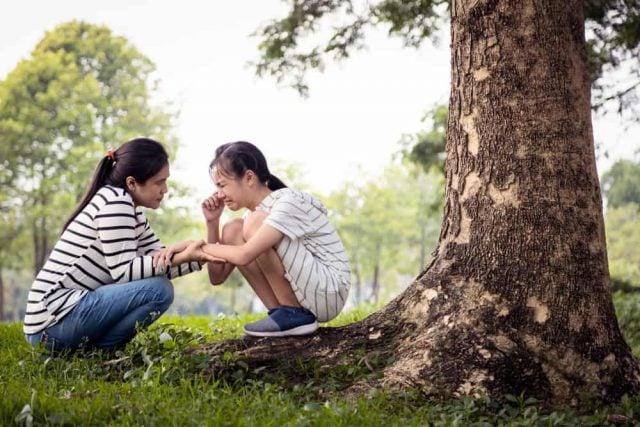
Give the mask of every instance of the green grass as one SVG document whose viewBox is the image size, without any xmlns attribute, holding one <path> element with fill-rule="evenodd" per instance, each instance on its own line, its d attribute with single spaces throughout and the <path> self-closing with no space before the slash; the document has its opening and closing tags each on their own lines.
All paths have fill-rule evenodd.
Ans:
<svg viewBox="0 0 640 427">
<path fill-rule="evenodd" d="M 255 315 L 243 317 L 164 317 L 117 354 L 94 353 L 54 358 L 30 348 L 25 341 L 19 324 L 0 324 L 0 426 L 25 425 L 31 422 L 35 425 L 137 425 L 178 426 L 201 425 L 278 426 L 291 425 L 336 426 L 510 425 L 515 426 L 543 426 L 606 425 L 609 414 L 622 415 L 631 419 L 640 415 L 640 398 L 625 399 L 617 405 L 580 411 L 568 409 L 542 413 L 533 401 L 511 396 L 505 405 L 489 400 L 467 398 L 449 401 L 426 401 L 419 393 L 409 390 L 402 394 L 390 394 L 375 389 L 356 400 L 345 400 L 341 395 L 341 381 L 372 373 L 357 366 L 337 367 L 328 373 L 318 370 L 320 363 L 301 364 L 299 368 L 309 370 L 306 380 L 292 384 L 284 377 L 272 374 L 261 368 L 253 369 L 230 354 L 217 355 L 219 368 L 210 375 L 202 375 L 209 362 L 204 356 L 187 350 L 197 345 L 241 336 L 242 324 L 259 317 Z M 617 296 L 616 301 L 620 322 L 631 342 L 637 345 L 640 330 L 640 315 L 636 313 L 640 297 L 634 296 L 634 303 Z M 332 325 L 346 324 L 362 318 L 372 311 L 373 306 L 342 314 Z"/>
</svg>

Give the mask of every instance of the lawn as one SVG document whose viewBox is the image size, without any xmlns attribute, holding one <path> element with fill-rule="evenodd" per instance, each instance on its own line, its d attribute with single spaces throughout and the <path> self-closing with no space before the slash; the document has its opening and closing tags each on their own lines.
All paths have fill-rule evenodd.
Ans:
<svg viewBox="0 0 640 427">
<path fill-rule="evenodd" d="M 211 374 L 209 358 L 189 350 L 199 345 L 242 336 L 242 325 L 260 316 L 240 317 L 164 317 L 132 342 L 121 352 L 115 354 L 91 353 L 62 358 L 52 357 L 30 348 L 24 339 L 20 324 L 0 324 L 0 425 L 132 425 L 183 426 L 198 425 L 281 426 L 285 425 L 342 426 L 441 426 L 460 425 L 565 426 L 640 425 L 640 397 L 625 398 L 617 405 L 605 406 L 593 401 L 578 408 L 559 408 L 552 412 L 538 409 L 535 401 L 521 396 L 508 396 L 504 402 L 466 398 L 444 401 L 427 400 L 418 391 L 409 389 L 400 394 L 374 390 L 356 399 L 344 399 L 342 390 L 355 377 L 378 374 L 364 364 L 334 367 L 329 372 L 321 369 L 321 363 L 299 363 L 298 381 L 293 385 L 284 374 L 262 368 L 252 369 L 229 353 L 217 355 L 217 366 L 223 366 Z M 636 355 L 640 355 L 640 294 L 616 294 L 615 301 L 620 324 Z M 366 316 L 373 308 L 361 308 L 339 316 L 331 325 L 347 324 Z"/>
</svg>

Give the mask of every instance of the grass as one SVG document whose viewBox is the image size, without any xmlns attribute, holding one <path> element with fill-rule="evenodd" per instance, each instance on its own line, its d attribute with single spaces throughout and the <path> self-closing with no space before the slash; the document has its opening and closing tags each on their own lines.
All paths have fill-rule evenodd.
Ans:
<svg viewBox="0 0 640 427">
<path fill-rule="evenodd" d="M 516 396 L 509 396 L 506 403 L 468 398 L 446 401 L 425 401 L 419 393 L 409 390 L 402 394 L 388 394 L 381 390 L 374 390 L 356 400 L 343 400 L 339 392 L 341 383 L 356 376 L 370 374 L 357 366 L 337 368 L 328 373 L 318 370 L 319 363 L 301 365 L 301 369 L 309 369 L 306 382 L 291 385 L 283 378 L 258 369 L 252 369 L 228 353 L 218 356 L 224 368 L 210 376 L 201 374 L 208 363 L 204 356 L 185 351 L 202 343 L 240 337 L 243 324 L 260 316 L 234 317 L 221 316 L 216 318 L 202 317 L 164 317 L 117 354 L 93 353 L 55 359 L 30 348 L 24 339 L 20 324 L 0 324 L 0 425 L 70 425 L 249 426 L 311 425 L 316 426 L 433 426 L 501 425 L 524 426 L 599 426 L 618 421 L 631 426 L 640 413 L 639 397 L 623 399 L 618 405 L 586 408 L 582 410 L 563 409 L 545 413 L 536 408 L 536 402 Z M 640 302 L 640 297 L 633 295 L 634 301 L 617 295 L 616 304 L 620 322 L 637 356 L 640 333 L 640 316 L 635 309 Z M 367 315 L 374 308 L 366 307 L 342 315 L 330 324 L 335 325 L 350 323 Z"/>
</svg>

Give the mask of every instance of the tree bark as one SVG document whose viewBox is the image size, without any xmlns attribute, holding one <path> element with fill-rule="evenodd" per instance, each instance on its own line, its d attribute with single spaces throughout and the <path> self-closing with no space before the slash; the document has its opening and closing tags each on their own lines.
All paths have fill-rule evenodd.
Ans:
<svg viewBox="0 0 640 427">
<path fill-rule="evenodd" d="M 509 394 L 533 396 L 544 402 L 575 404 L 584 393 L 609 402 L 640 389 L 640 370 L 619 330 L 611 298 L 600 191 L 596 168 L 590 112 L 590 82 L 587 70 L 582 0 L 456 0 L 452 1 L 451 40 L 452 75 L 447 138 L 446 192 L 443 222 L 437 250 L 428 267 L 405 292 L 380 311 L 361 322 L 339 329 L 324 328 L 317 336 L 279 341 L 246 339 L 241 353 L 249 358 L 274 360 L 294 354 L 336 361 L 357 346 L 393 357 L 395 361 L 384 369 L 383 385 L 399 387 L 410 385 L 437 396 L 486 395 L 496 398 Z"/>
</svg>

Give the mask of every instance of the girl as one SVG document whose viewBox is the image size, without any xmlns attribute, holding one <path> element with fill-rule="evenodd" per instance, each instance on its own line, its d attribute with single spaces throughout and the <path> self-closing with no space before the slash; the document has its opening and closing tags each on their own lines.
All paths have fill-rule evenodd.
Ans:
<svg viewBox="0 0 640 427">
<path fill-rule="evenodd" d="M 208 243 L 202 242 L 202 250 L 212 256 L 225 262 L 212 262 L 208 264 L 209 279 L 214 286 L 223 282 L 236 266 L 269 311 L 267 317 L 244 326 L 245 334 L 257 336 L 281 336 L 310 334 L 318 328 L 318 321 L 325 322 L 335 317 L 344 306 L 350 284 L 350 273 L 347 256 L 340 238 L 328 220 L 325 207 L 311 195 L 288 188 L 277 178 L 270 173 L 265 158 L 258 148 L 247 142 L 241 141 L 222 145 L 218 148 L 210 165 L 211 174 L 218 191 L 203 202 L 202 207 L 207 223 Z M 219 235 L 219 220 L 225 205 L 233 212 L 245 207 L 249 210 L 242 219 L 236 218 L 226 223 Z M 188 248 L 187 242 L 169 247 L 157 256 L 162 263 L 175 252 Z"/>
<path fill-rule="evenodd" d="M 49 351 L 74 350 L 84 347 L 107 349 L 122 346 L 134 337 L 137 323 L 144 327 L 150 324 L 169 307 L 173 299 L 173 288 L 169 279 L 201 269 L 199 263 L 209 258 L 194 244 L 188 245 L 170 261 L 173 268 L 166 270 L 153 265 L 151 255 L 164 247 L 154 234 L 139 207 L 158 208 L 166 192 L 169 166 L 167 153 L 161 144 L 150 139 L 140 138 L 129 141 L 114 151 L 110 150 L 98 165 L 87 193 L 65 224 L 62 232 L 47 261 L 37 276 L 29 293 L 24 325 L 24 332 L 29 343 L 35 346 L 42 342 Z"/>
</svg>

